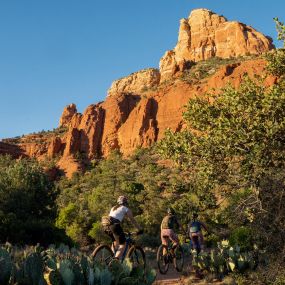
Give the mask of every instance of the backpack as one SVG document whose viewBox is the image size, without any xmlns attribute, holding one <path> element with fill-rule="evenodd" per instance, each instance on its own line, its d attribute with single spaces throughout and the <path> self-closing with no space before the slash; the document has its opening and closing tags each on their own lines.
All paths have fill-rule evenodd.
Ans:
<svg viewBox="0 0 285 285">
<path fill-rule="evenodd" d="M 190 233 L 196 233 L 200 231 L 201 231 L 201 223 L 197 221 L 195 221 L 191 223 L 190 228 Z"/>
<path fill-rule="evenodd" d="M 107 227 L 109 227 L 111 224 L 111 220 L 109 216 L 103 216 L 101 220 L 101 223 L 104 228 Z"/>
</svg>

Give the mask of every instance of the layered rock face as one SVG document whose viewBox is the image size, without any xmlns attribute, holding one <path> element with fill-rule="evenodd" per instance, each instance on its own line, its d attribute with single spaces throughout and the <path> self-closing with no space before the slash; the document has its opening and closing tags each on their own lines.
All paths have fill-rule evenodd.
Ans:
<svg viewBox="0 0 285 285">
<path fill-rule="evenodd" d="M 160 80 L 160 74 L 159 70 L 152 68 L 149 69 L 141 70 L 121 79 L 114 81 L 108 91 L 108 96 L 116 95 L 119 94 L 123 93 L 128 94 L 139 94 L 147 90 L 148 89 L 155 87 L 159 84 Z"/>
<path fill-rule="evenodd" d="M 241 56 L 251 54 L 260 54 L 273 48 L 272 40 L 257 31 L 251 27 L 235 21 L 229 21 L 224 17 L 216 14 L 206 9 L 198 9 L 191 12 L 189 18 L 181 20 L 177 45 L 172 51 L 167 51 L 163 58 L 161 59 L 160 64 L 161 79 L 164 80 L 172 76 L 178 71 L 184 68 L 188 61 L 193 61 L 195 62 L 208 59 L 212 57 L 228 58 Z"/>
<path fill-rule="evenodd" d="M 145 69 L 115 81 L 111 86 L 105 101 L 100 103 L 88 106 L 82 114 L 78 113 L 75 104 L 70 104 L 64 108 L 59 124 L 58 133 L 47 135 L 32 135 L 22 138 L 17 147 L 4 144 L 0 142 L 0 153 L 14 152 L 17 156 L 23 154 L 40 159 L 51 158 L 59 158 L 57 165 L 69 177 L 75 172 L 83 169 L 83 162 L 99 157 L 108 156 L 112 150 L 119 150 L 125 155 L 130 155 L 137 147 L 146 147 L 163 138 L 165 131 L 169 128 L 174 131 L 180 131 L 183 127 L 182 112 L 189 99 L 203 94 L 214 88 L 217 92 L 229 83 L 238 88 L 245 73 L 252 77 L 257 74 L 263 74 L 266 63 L 263 59 L 245 59 L 212 69 L 205 78 L 193 80 L 187 80 L 193 64 L 213 57 L 228 58 L 254 54 L 260 54 L 273 48 L 272 41 L 252 28 L 238 22 L 229 22 L 225 18 L 205 9 L 193 10 L 188 19 L 181 19 L 177 46 L 172 50 L 166 52 L 160 63 L 160 70 L 154 69 Z M 274 78 L 268 78 L 268 84 L 274 84 Z"/>
</svg>

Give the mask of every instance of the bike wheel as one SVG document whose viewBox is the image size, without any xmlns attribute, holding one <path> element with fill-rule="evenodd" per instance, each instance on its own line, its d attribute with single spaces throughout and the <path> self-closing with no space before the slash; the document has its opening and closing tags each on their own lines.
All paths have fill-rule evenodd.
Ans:
<svg viewBox="0 0 285 285">
<path fill-rule="evenodd" d="M 142 266 L 145 270 L 146 264 L 146 262 L 144 250 L 139 246 L 135 246 L 135 245 L 129 249 L 127 253 L 126 258 L 129 258 L 134 267 Z"/>
<path fill-rule="evenodd" d="M 168 270 L 169 266 L 168 254 L 169 256 L 168 247 L 165 245 L 161 244 L 158 249 L 157 254 L 157 263 L 159 271 L 162 274 L 166 274 Z"/>
<path fill-rule="evenodd" d="M 184 254 L 183 249 L 179 244 L 174 250 L 174 256 L 173 261 L 175 269 L 179 272 L 181 272 L 183 270 L 184 262 Z"/>
<path fill-rule="evenodd" d="M 93 261 L 96 263 L 99 263 L 103 265 L 109 265 L 109 264 L 112 260 L 114 256 L 114 254 L 110 247 L 106 245 L 99 245 L 99 246 L 95 248 L 94 252 L 92 254 Z"/>
</svg>

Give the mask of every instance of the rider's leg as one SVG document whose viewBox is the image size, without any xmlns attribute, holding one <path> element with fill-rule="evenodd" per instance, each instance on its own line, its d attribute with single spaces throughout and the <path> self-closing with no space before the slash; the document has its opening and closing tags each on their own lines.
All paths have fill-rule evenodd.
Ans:
<svg viewBox="0 0 285 285">
<path fill-rule="evenodd" d="M 120 244 L 117 251 L 115 255 L 116 258 L 121 259 L 125 250 L 126 246 L 126 243 L 122 244 Z"/>
<path fill-rule="evenodd" d="M 178 237 L 175 232 L 171 229 L 169 232 L 169 237 L 173 244 L 172 249 L 171 247 L 171 252 L 174 257 L 174 251 L 179 244 L 179 240 Z"/>
<path fill-rule="evenodd" d="M 111 248 L 114 253 L 116 253 L 119 247 L 119 245 L 115 239 L 112 243 L 112 244 Z"/>
<path fill-rule="evenodd" d="M 115 253 L 118 247 L 117 243 L 115 239 L 114 235 L 112 231 L 112 226 L 110 226 L 103 231 L 111 238 L 112 242 L 111 248 L 113 252 L 114 253 Z"/>
<path fill-rule="evenodd" d="M 192 245 L 193 250 L 201 251 L 200 250 L 201 245 L 200 244 L 198 232 L 194 232 L 196 233 L 191 233 L 191 237 Z"/>
<path fill-rule="evenodd" d="M 179 240 L 178 237 L 174 231 L 172 230 L 170 230 L 169 235 L 170 240 L 173 242 L 173 246 L 174 250 L 179 244 Z"/>
<path fill-rule="evenodd" d="M 168 245 L 169 234 L 168 230 L 169 231 L 168 229 L 161 229 L 161 240 L 162 244 L 166 246 Z M 163 248 L 163 255 L 166 255 L 167 253 L 167 252 L 166 248 Z"/>
<path fill-rule="evenodd" d="M 121 228 L 120 224 L 116 224 L 113 229 L 113 234 L 116 241 L 116 245 L 118 246 L 115 256 L 116 258 L 121 259 L 124 253 L 126 245 L 126 238 L 122 228 Z"/>
</svg>

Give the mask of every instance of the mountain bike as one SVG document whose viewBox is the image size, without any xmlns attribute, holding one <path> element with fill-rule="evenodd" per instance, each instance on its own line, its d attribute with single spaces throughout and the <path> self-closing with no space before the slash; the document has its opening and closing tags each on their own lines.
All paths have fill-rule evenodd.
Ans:
<svg viewBox="0 0 285 285">
<path fill-rule="evenodd" d="M 137 233 L 125 233 L 126 237 L 126 245 L 121 261 L 122 263 L 126 257 L 130 260 L 134 267 L 141 266 L 142 265 L 144 269 L 146 265 L 146 261 L 145 254 L 143 248 L 137 245 L 136 246 L 135 240 L 131 237 Z M 114 241 L 112 244 L 112 248 L 109 245 L 103 244 L 100 245 L 96 247 L 91 256 L 92 256 L 94 262 L 100 263 L 100 264 L 109 266 L 115 258 L 116 250 L 115 252 L 111 249 L 115 247 Z"/>
<path fill-rule="evenodd" d="M 198 235 L 193 235 L 191 239 L 188 236 L 185 240 L 186 243 L 188 238 L 190 241 L 190 247 L 191 263 L 193 267 L 193 269 L 195 273 L 195 277 L 199 279 L 202 279 L 204 275 L 203 274 L 202 270 L 197 266 L 193 266 L 194 261 L 196 263 L 197 263 L 197 259 L 202 249 L 201 243 Z"/>
<path fill-rule="evenodd" d="M 173 263 L 175 268 L 179 273 L 183 270 L 184 262 L 184 255 L 183 248 L 179 245 L 178 244 L 175 248 L 173 243 L 168 237 L 164 237 L 168 240 L 167 245 L 161 244 L 158 249 L 157 254 L 157 261 L 159 272 L 162 274 L 166 274 L 169 268 L 169 264 Z"/>
</svg>

